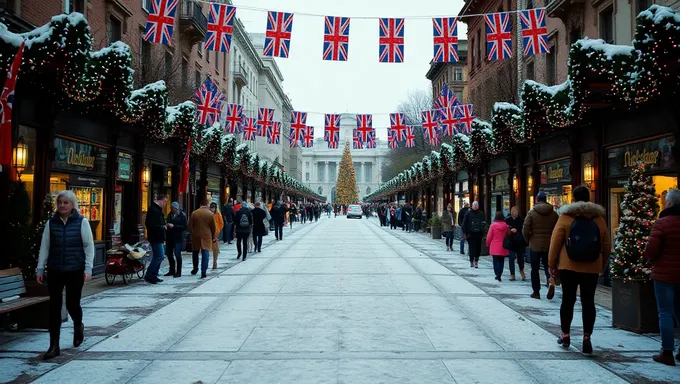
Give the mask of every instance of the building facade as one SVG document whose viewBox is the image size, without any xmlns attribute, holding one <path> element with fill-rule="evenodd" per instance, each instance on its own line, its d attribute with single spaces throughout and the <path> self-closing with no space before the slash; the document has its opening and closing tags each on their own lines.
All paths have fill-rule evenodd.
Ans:
<svg viewBox="0 0 680 384">
<path fill-rule="evenodd" d="M 308 184 L 312 190 L 322 196 L 326 197 L 326 201 L 335 202 L 335 185 L 345 142 L 352 142 L 352 133 L 356 125 L 356 114 L 342 113 L 340 123 L 340 142 L 337 149 L 329 149 L 326 142 L 321 138 L 316 139 L 312 148 L 302 148 L 303 176 L 303 182 Z M 388 148 L 386 140 L 377 139 L 376 149 L 352 149 L 351 153 L 355 170 L 360 200 L 380 186 L 382 182 L 381 175 L 381 168 L 386 159 Z"/>
<path fill-rule="evenodd" d="M 469 100 L 467 83 L 468 77 L 467 55 L 468 49 L 467 40 L 459 40 L 458 47 L 458 52 L 459 60 L 454 63 L 437 63 L 431 62 L 426 77 L 431 82 L 433 98 L 440 94 L 445 83 L 453 92 L 461 103 L 465 103 Z"/>
</svg>

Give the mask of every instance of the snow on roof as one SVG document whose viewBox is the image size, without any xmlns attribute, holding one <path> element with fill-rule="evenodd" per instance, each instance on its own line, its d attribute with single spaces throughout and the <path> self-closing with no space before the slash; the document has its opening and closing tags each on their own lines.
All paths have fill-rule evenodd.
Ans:
<svg viewBox="0 0 680 384">
<path fill-rule="evenodd" d="M 248 144 L 246 143 L 242 143 L 240 144 L 236 147 L 237 152 L 238 151 L 242 151 L 243 149 L 248 148 Z"/>
<path fill-rule="evenodd" d="M 606 56 L 608 60 L 612 60 L 614 56 L 621 56 L 623 55 L 628 56 L 632 55 L 635 50 L 633 46 L 608 44 L 602 39 L 592 39 L 586 38 L 577 41 L 577 44 L 579 44 L 585 49 L 591 49 L 602 52 Z"/>
<path fill-rule="evenodd" d="M 167 88 L 165 82 L 162 80 L 161 80 L 145 85 L 143 88 L 135 90 L 131 92 L 130 98 L 142 97 L 146 96 L 146 93 L 150 91 L 155 91 L 164 92 Z"/>
<path fill-rule="evenodd" d="M 8 31 L 7 27 L 3 24 L 0 24 L 0 39 L 17 47 L 19 47 L 24 39 L 26 48 L 30 48 L 35 43 L 43 43 L 49 40 L 54 32 L 54 29 L 51 23 L 63 22 L 64 20 L 69 24 L 75 26 L 83 22 L 88 23 L 82 14 L 74 12 L 68 15 L 63 14 L 52 17 L 51 22 L 46 24 L 26 33 L 18 34 Z M 62 39 L 62 44 L 65 44 L 65 39 Z"/>
<path fill-rule="evenodd" d="M 503 109 L 512 110 L 517 112 L 521 112 L 521 109 L 516 105 L 511 103 L 505 102 L 495 102 L 493 106 L 493 110 L 499 110 Z"/>
<path fill-rule="evenodd" d="M 653 23 L 658 24 L 669 18 L 674 19 L 672 20 L 680 25 L 680 15 L 671 8 L 658 5 L 655 4 L 646 10 L 641 12 L 638 17 L 646 18 L 653 21 Z"/>
<path fill-rule="evenodd" d="M 571 86 L 570 80 L 567 80 L 563 83 L 551 86 L 549 86 L 536 82 L 532 80 L 525 80 L 525 84 L 530 86 L 542 92 L 548 93 L 554 96 L 558 93 L 567 89 Z"/>
<path fill-rule="evenodd" d="M 130 47 L 126 44 L 120 41 L 116 41 L 109 46 L 101 49 L 97 51 L 91 52 L 90 55 L 93 58 L 98 58 L 102 56 L 106 55 L 111 52 L 115 52 L 119 55 L 130 55 Z"/>
</svg>

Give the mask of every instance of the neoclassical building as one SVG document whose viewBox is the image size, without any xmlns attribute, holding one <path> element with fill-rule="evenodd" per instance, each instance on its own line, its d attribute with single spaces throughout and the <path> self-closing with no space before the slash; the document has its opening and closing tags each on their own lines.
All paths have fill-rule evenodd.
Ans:
<svg viewBox="0 0 680 384">
<path fill-rule="evenodd" d="M 327 202 L 334 202 L 335 196 L 335 186 L 345 141 L 352 142 L 352 133 L 356 125 L 356 114 L 342 113 L 340 127 L 340 144 L 337 149 L 329 149 L 327 143 L 321 138 L 316 139 L 312 148 L 302 148 L 303 174 L 303 181 L 309 185 L 314 191 L 327 198 Z M 354 165 L 360 199 L 373 191 L 382 183 L 381 174 L 381 168 L 388 151 L 387 141 L 378 139 L 376 149 L 352 149 L 351 153 Z"/>
</svg>

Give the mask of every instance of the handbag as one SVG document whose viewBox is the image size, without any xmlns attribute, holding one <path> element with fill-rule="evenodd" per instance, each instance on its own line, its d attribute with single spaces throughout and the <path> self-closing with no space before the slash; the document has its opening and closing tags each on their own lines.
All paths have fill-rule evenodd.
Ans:
<svg viewBox="0 0 680 384">
<path fill-rule="evenodd" d="M 514 246 L 514 243 L 511 235 L 507 235 L 504 239 L 502 244 L 503 248 L 509 250 L 513 250 Z"/>
</svg>

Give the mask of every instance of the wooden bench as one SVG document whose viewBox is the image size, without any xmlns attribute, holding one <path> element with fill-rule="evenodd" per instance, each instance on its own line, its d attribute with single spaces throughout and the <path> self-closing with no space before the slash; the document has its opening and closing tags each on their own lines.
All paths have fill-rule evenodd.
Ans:
<svg viewBox="0 0 680 384">
<path fill-rule="evenodd" d="M 11 312 L 25 312 L 20 310 L 40 304 L 45 303 L 49 301 L 49 296 L 26 296 L 26 288 L 20 268 L 12 268 L 10 269 L 0 270 L 0 300 L 19 295 L 19 298 L 5 302 L 0 302 L 0 314 L 7 318 Z M 31 319 L 32 315 L 22 313 L 18 313 L 20 316 L 16 319 Z M 5 321 L 9 319 L 3 319 L 4 325 L 15 323 L 18 321 Z M 18 322 L 23 324 L 24 322 L 20 320 Z"/>
</svg>

